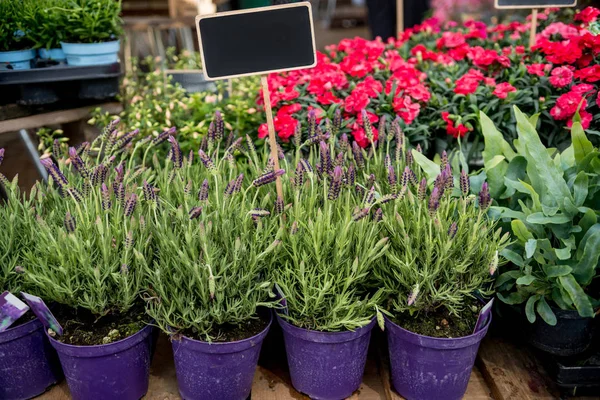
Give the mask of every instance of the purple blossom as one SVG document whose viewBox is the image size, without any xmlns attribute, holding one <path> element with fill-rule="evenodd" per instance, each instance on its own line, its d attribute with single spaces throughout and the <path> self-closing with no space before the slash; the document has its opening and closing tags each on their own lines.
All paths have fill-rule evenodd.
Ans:
<svg viewBox="0 0 600 400">
<path fill-rule="evenodd" d="M 421 201 L 425 199 L 427 190 L 427 182 L 426 178 L 423 178 L 420 183 L 417 192 L 417 199 Z"/>
<path fill-rule="evenodd" d="M 221 112 L 217 110 L 215 113 L 214 123 L 215 129 L 215 139 L 218 140 L 222 140 L 224 136 L 224 120 L 223 120 Z"/>
<path fill-rule="evenodd" d="M 128 268 L 127 264 L 122 264 L 120 269 L 120 273 L 123 275 L 127 275 L 129 271 L 129 266 Z"/>
<path fill-rule="evenodd" d="M 329 147 L 326 142 L 322 141 L 320 143 L 320 164 L 321 168 L 320 171 L 322 174 L 329 174 L 332 170 L 332 161 L 331 159 Z"/>
<path fill-rule="evenodd" d="M 410 306 L 414 304 L 418 296 L 420 290 L 419 285 L 420 284 L 415 284 L 412 290 L 408 296 L 407 302 L 408 306 Z"/>
<path fill-rule="evenodd" d="M 395 193 L 397 189 L 397 178 L 396 173 L 394 167 L 390 164 L 388 167 L 388 183 L 390 186 L 391 190 Z"/>
<path fill-rule="evenodd" d="M 370 209 L 368 208 L 361 208 L 363 209 L 358 209 L 353 215 L 353 219 L 354 221 L 358 221 L 366 217 L 369 213 Z"/>
<path fill-rule="evenodd" d="M 308 112 L 307 118 L 308 120 L 308 133 L 309 137 L 316 135 L 317 131 L 316 111 L 313 109 Z"/>
<path fill-rule="evenodd" d="M 213 162 L 209 156 L 201 149 L 198 150 L 199 157 L 204 166 L 210 171 L 212 172 L 216 171 L 216 168 Z"/>
<path fill-rule="evenodd" d="M 101 187 L 102 205 L 103 210 L 107 210 L 110 209 L 112 204 L 110 198 L 110 194 L 107 186 L 103 183 Z"/>
<path fill-rule="evenodd" d="M 344 153 L 342 152 L 340 152 L 336 158 L 333 164 L 334 167 L 339 166 L 343 166 L 344 162 Z"/>
<path fill-rule="evenodd" d="M 120 138 L 116 144 L 116 150 L 120 150 L 126 147 L 133 139 L 138 133 L 139 135 L 139 129 L 136 129 L 132 131 L 124 135 L 124 136 Z"/>
<path fill-rule="evenodd" d="M 448 156 L 446 151 L 444 150 L 442 153 L 440 163 L 440 168 L 443 170 L 448 164 Z"/>
<path fill-rule="evenodd" d="M 408 166 L 412 166 L 413 162 L 414 162 L 414 158 L 411 151 L 409 150 L 407 150 L 406 153 L 406 163 Z"/>
<path fill-rule="evenodd" d="M 84 162 L 81 158 L 77 153 L 77 151 L 73 146 L 68 149 L 71 162 L 71 163 L 78 172 L 79 172 L 81 176 L 85 178 L 89 178 L 90 174 Z"/>
<path fill-rule="evenodd" d="M 348 151 L 349 147 L 349 142 L 348 137 L 346 133 L 345 133 L 343 134 L 342 134 L 338 142 L 339 146 L 341 151 L 344 152 Z"/>
<path fill-rule="evenodd" d="M 408 184 L 410 180 L 410 168 L 407 166 L 406 166 L 402 174 L 400 183 L 402 187 L 406 187 Z"/>
<path fill-rule="evenodd" d="M 356 142 L 352 142 L 352 149 L 355 162 L 358 168 L 362 169 L 365 166 L 364 161 L 364 157 L 361 149 Z"/>
<path fill-rule="evenodd" d="M 456 222 L 453 222 L 448 229 L 448 235 L 451 239 L 454 238 L 457 232 L 458 227 Z"/>
<path fill-rule="evenodd" d="M 192 220 L 197 218 L 201 215 L 203 208 L 201 207 L 193 207 L 189 212 L 189 219 Z"/>
<path fill-rule="evenodd" d="M 198 193 L 198 197 L 200 201 L 205 201 L 208 199 L 209 191 L 209 183 L 208 179 L 204 179 L 204 180 Z"/>
<path fill-rule="evenodd" d="M 435 213 L 438 208 L 439 208 L 440 202 L 441 193 L 439 187 L 435 186 L 432 191 L 431 195 L 430 196 L 428 207 L 431 214 Z"/>
<path fill-rule="evenodd" d="M 486 211 L 489 207 L 491 204 L 492 199 L 490 195 L 488 183 L 484 182 L 482 186 L 481 190 L 479 194 L 479 206 L 482 211 Z"/>
<path fill-rule="evenodd" d="M 68 192 L 72 198 L 74 198 L 77 202 L 81 202 L 83 201 L 83 197 L 81 193 L 75 188 L 70 188 L 69 187 Z"/>
<path fill-rule="evenodd" d="M 336 200 L 339 196 L 342 182 L 343 172 L 342 168 L 340 166 L 336 166 L 333 172 L 332 180 L 330 184 L 328 195 L 328 200 Z"/>
<path fill-rule="evenodd" d="M 302 165 L 305 172 L 313 172 L 313 169 L 309 161 L 305 159 L 301 159 L 300 162 Z"/>
<path fill-rule="evenodd" d="M 445 187 L 446 191 L 450 192 L 454 187 L 454 181 L 452 171 L 450 164 L 447 163 L 444 169 L 445 175 Z"/>
<path fill-rule="evenodd" d="M 376 178 L 374 174 L 370 174 L 367 181 L 367 186 L 373 186 L 375 184 Z"/>
<path fill-rule="evenodd" d="M 131 231 L 128 231 L 125 239 L 125 248 L 127 249 L 131 249 L 134 245 L 135 241 L 133 235 L 133 231 L 129 230 Z"/>
<path fill-rule="evenodd" d="M 356 177 L 356 172 L 355 168 L 353 164 L 351 164 L 348 169 L 347 176 L 347 183 L 349 186 L 353 186 L 355 185 Z"/>
<path fill-rule="evenodd" d="M 0 148 L 0 165 L 1 165 L 4 158 L 5 150 L 4 148 Z"/>
<path fill-rule="evenodd" d="M 383 218 L 383 210 L 380 208 L 378 208 L 373 216 L 373 221 L 378 222 L 382 220 Z"/>
<path fill-rule="evenodd" d="M 283 198 L 279 196 L 277 196 L 277 198 L 275 202 L 275 213 L 278 214 L 283 214 L 284 210 L 285 210 L 285 206 Z"/>
<path fill-rule="evenodd" d="M 57 166 L 54 163 L 50 158 L 40 159 L 41 163 L 45 168 L 56 184 L 61 188 L 64 186 L 68 185 L 67 179 Z"/>
<path fill-rule="evenodd" d="M 108 169 L 105 164 L 100 164 L 92 171 L 91 178 L 91 182 L 92 186 L 97 186 L 105 182 L 106 177 L 108 173 Z"/>
<path fill-rule="evenodd" d="M 393 166 L 392 163 L 391 158 L 389 154 L 386 154 L 385 158 L 384 159 L 384 166 L 387 170 L 388 169 Z"/>
<path fill-rule="evenodd" d="M 74 218 L 71 214 L 70 212 L 67 212 L 64 220 L 64 224 L 65 228 L 68 233 L 72 233 L 75 231 L 76 227 L 76 222 Z"/>
<path fill-rule="evenodd" d="M 155 187 L 144 180 L 143 185 L 143 190 L 144 200 L 147 201 L 156 201 L 157 197 Z"/>
<path fill-rule="evenodd" d="M 211 143 L 212 144 L 216 139 L 216 128 L 213 120 L 212 122 L 210 122 L 207 132 L 207 136 L 210 144 Z"/>
<path fill-rule="evenodd" d="M 378 127 L 378 142 L 383 143 L 381 144 L 385 143 L 386 137 L 386 117 L 384 114 L 380 119 Z"/>
<path fill-rule="evenodd" d="M 153 145 L 158 145 L 164 142 L 168 139 L 169 136 L 171 136 L 175 135 L 176 131 L 176 127 L 172 127 L 160 133 L 157 137 L 152 140 Z"/>
<path fill-rule="evenodd" d="M 285 170 L 281 169 L 280 169 L 276 171 L 272 171 L 262 175 L 254 180 L 252 183 L 253 186 L 258 187 L 274 182 L 277 178 L 285 173 Z"/>
<path fill-rule="evenodd" d="M 56 138 L 53 142 L 52 148 L 52 154 L 55 158 L 56 160 L 60 160 L 62 157 L 62 153 L 60 143 L 61 142 L 57 139 Z"/>
<path fill-rule="evenodd" d="M 384 204 L 396 199 L 398 197 L 394 194 L 388 194 L 383 196 L 377 201 L 381 204 Z"/>
<path fill-rule="evenodd" d="M 298 225 L 297 221 L 294 221 L 292 224 L 290 231 L 291 236 L 292 235 L 295 235 L 298 231 Z"/>
<path fill-rule="evenodd" d="M 127 200 L 124 209 L 125 209 L 125 213 L 123 214 L 127 217 L 130 217 L 134 212 L 137 205 L 137 195 L 134 193 L 130 195 L 130 196 Z"/>
<path fill-rule="evenodd" d="M 470 183 L 469 178 L 466 171 L 462 170 L 460 177 L 460 186 L 461 192 L 463 196 L 468 196 L 470 192 Z"/>
<path fill-rule="evenodd" d="M 374 202 L 375 198 L 375 188 L 376 187 L 372 186 L 367 195 L 365 202 L 367 205 L 371 205 Z"/>
<path fill-rule="evenodd" d="M 191 193 L 192 185 L 192 181 L 190 178 L 187 183 L 185 187 L 184 188 L 184 193 L 185 195 L 189 195 Z"/>
<path fill-rule="evenodd" d="M 333 133 L 336 134 L 341 130 L 342 124 L 342 116 L 341 109 L 337 108 L 334 115 L 333 119 L 332 124 Z"/>
<path fill-rule="evenodd" d="M 178 142 L 177 141 L 173 136 L 168 136 L 168 140 L 171 144 L 170 159 L 174 164 L 176 168 L 181 168 L 182 166 L 183 161 L 183 157 L 181 149 Z"/>
<path fill-rule="evenodd" d="M 293 181 L 295 186 L 298 187 L 302 187 L 304 184 L 304 179 L 305 171 L 303 166 L 301 162 L 299 162 L 296 167 L 295 172 L 294 181 Z"/>
<path fill-rule="evenodd" d="M 116 187 L 118 188 L 114 191 L 116 199 L 122 204 L 125 202 L 126 193 L 124 184 L 122 182 Z"/>
</svg>

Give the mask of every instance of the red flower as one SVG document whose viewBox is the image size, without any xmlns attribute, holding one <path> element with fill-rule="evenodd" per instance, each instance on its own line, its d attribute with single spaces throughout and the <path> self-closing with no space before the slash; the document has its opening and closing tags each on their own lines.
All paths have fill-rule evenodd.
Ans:
<svg viewBox="0 0 600 400">
<path fill-rule="evenodd" d="M 555 120 L 564 120 L 572 117 L 575 113 L 581 102 L 582 104 L 582 110 L 586 108 L 587 102 L 579 93 L 569 92 L 562 95 L 557 99 L 556 104 L 550 111 L 550 113 Z"/>
<path fill-rule="evenodd" d="M 365 93 L 372 98 L 377 97 L 381 93 L 383 89 L 383 85 L 379 81 L 375 80 L 372 76 L 367 76 L 362 82 L 358 83 L 354 91 L 361 91 Z"/>
<path fill-rule="evenodd" d="M 575 78 L 579 79 L 585 82 L 593 82 L 600 81 L 600 65 L 592 65 L 594 66 L 587 67 L 579 70 L 574 73 Z"/>
<path fill-rule="evenodd" d="M 302 106 L 298 103 L 294 103 L 294 104 L 282 106 L 277 112 L 277 116 L 296 113 L 302 109 Z"/>
<path fill-rule="evenodd" d="M 478 87 L 480 82 L 485 79 L 484 75 L 480 71 L 475 69 L 471 69 L 460 78 L 456 82 L 456 86 L 454 90 L 455 93 L 465 95 L 475 93 Z"/>
<path fill-rule="evenodd" d="M 583 97 L 585 95 L 591 95 L 592 90 L 596 89 L 593 85 L 589 84 L 581 83 L 582 84 L 578 84 L 571 87 L 571 91 L 580 95 Z"/>
<path fill-rule="evenodd" d="M 447 123 L 446 130 L 448 134 L 456 138 L 460 137 L 464 137 L 464 136 L 469 130 L 467 127 L 460 123 L 455 126 L 455 122 L 450 118 L 449 112 L 442 112 L 441 116 L 443 120 Z"/>
<path fill-rule="evenodd" d="M 364 128 L 360 126 L 356 126 L 351 132 L 351 135 L 352 133 L 354 139 L 360 147 L 365 148 L 370 144 L 370 143 L 366 135 Z M 378 130 L 374 127 L 372 127 L 373 135 L 373 139 L 374 141 L 378 140 Z"/>
<path fill-rule="evenodd" d="M 583 109 L 581 109 L 579 113 L 580 114 L 581 122 L 583 129 L 588 129 L 593 117 L 590 113 Z M 572 119 L 568 119 L 567 125 L 569 128 L 572 127 L 573 121 Z"/>
<path fill-rule="evenodd" d="M 317 95 L 316 100 L 319 104 L 326 105 L 332 104 L 334 103 L 338 103 L 342 102 L 342 100 L 336 97 L 332 92 L 328 91 L 321 95 Z"/>
<path fill-rule="evenodd" d="M 300 93 L 293 88 L 295 87 L 288 87 L 281 93 L 279 93 L 279 98 L 284 101 L 290 101 L 295 99 L 299 97 Z"/>
<path fill-rule="evenodd" d="M 411 86 L 406 89 L 406 93 L 410 96 L 415 100 L 424 102 L 428 102 L 431 97 L 431 95 L 428 89 L 422 84 L 416 84 L 418 85 Z"/>
<path fill-rule="evenodd" d="M 275 130 L 278 136 L 283 140 L 287 142 L 294 134 L 299 121 L 288 115 L 276 115 L 274 118 L 274 124 Z M 258 137 L 262 139 L 268 136 L 268 127 L 266 123 L 260 125 L 258 132 Z"/>
<path fill-rule="evenodd" d="M 550 76 L 549 81 L 554 87 L 562 88 L 568 85 L 572 82 L 573 78 L 573 73 L 570 68 L 564 66 L 562 67 L 558 67 L 553 69 L 551 73 L 551 78 Z"/>
<path fill-rule="evenodd" d="M 574 19 L 575 21 L 579 21 L 585 23 L 590 23 L 596 21 L 597 18 L 600 14 L 600 10 L 596 8 L 589 6 L 584 9 L 580 11 L 575 15 Z"/>
<path fill-rule="evenodd" d="M 597 104 L 599 108 L 600 106 L 600 91 L 598 91 L 596 100 L 596 104 Z"/>
<path fill-rule="evenodd" d="M 359 113 L 368 106 L 370 100 L 366 92 L 358 91 L 353 91 L 345 100 L 344 110 L 349 113 Z"/>
<path fill-rule="evenodd" d="M 393 106 L 394 110 L 404 121 L 407 125 L 412 123 L 418 115 L 420 111 L 420 105 L 417 103 L 413 103 L 410 97 L 406 96 L 400 96 L 393 99 Z"/>
<path fill-rule="evenodd" d="M 437 42 L 437 49 L 441 49 L 445 47 L 450 49 L 451 48 L 455 48 L 460 46 L 466 43 L 465 37 L 462 33 L 458 32 L 453 32 L 447 31 L 443 33 L 441 38 Z"/>
<path fill-rule="evenodd" d="M 538 63 L 529 65 L 526 66 L 528 73 L 542 77 L 540 76 L 545 76 L 545 73 L 551 68 L 551 64 L 545 64 Z"/>
<path fill-rule="evenodd" d="M 508 95 L 508 93 L 517 91 L 517 89 L 507 82 L 503 82 L 501 83 L 496 85 L 495 89 L 492 93 L 501 99 L 506 99 Z"/>
</svg>

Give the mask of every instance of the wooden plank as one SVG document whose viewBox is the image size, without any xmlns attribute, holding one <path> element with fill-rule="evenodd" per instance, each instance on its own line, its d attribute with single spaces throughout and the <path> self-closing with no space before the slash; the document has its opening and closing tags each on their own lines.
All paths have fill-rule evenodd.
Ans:
<svg viewBox="0 0 600 400">
<path fill-rule="evenodd" d="M 112 114 L 116 114 L 122 112 L 122 104 L 115 102 L 101 104 L 71 109 L 50 112 L 12 119 L 0 121 L 0 134 L 10 132 L 17 131 L 21 129 L 30 129 L 37 128 L 49 125 L 68 123 L 87 118 L 89 117 L 92 110 L 98 107 L 102 108 L 103 110 Z"/>
</svg>

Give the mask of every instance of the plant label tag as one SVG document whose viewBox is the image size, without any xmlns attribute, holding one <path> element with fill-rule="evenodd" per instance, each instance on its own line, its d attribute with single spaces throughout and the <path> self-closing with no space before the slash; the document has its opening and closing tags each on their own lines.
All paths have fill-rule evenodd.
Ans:
<svg viewBox="0 0 600 400">
<path fill-rule="evenodd" d="M 0 332 L 7 330 L 11 325 L 29 310 L 29 307 L 10 292 L 6 291 L 0 295 Z"/>
<path fill-rule="evenodd" d="M 495 0 L 495 9 L 529 9 L 544 8 L 567 7 L 575 7 L 577 3 L 577 0 Z"/>
<path fill-rule="evenodd" d="M 37 317 L 42 323 L 46 329 L 50 329 L 59 335 L 63 335 L 63 329 L 54 316 L 50 310 L 41 298 L 22 292 L 21 294 L 34 313 Z"/>
<path fill-rule="evenodd" d="M 274 286 L 274 290 L 276 297 L 280 300 L 280 304 L 284 307 L 283 308 L 282 310 L 285 315 L 289 315 L 288 307 L 287 306 L 287 302 L 282 290 L 281 289 L 277 283 L 275 283 Z"/>
<path fill-rule="evenodd" d="M 213 80 L 294 70 L 316 66 L 316 52 L 312 14 L 310 2 L 303 2 L 206 15 L 198 15 L 195 20 L 198 34 L 198 38 L 204 73 L 207 80 Z"/>
<path fill-rule="evenodd" d="M 486 325 L 488 321 L 491 316 L 492 306 L 494 301 L 493 297 L 480 311 L 476 325 L 474 330 L 473 333 L 475 333 L 479 331 Z"/>
</svg>

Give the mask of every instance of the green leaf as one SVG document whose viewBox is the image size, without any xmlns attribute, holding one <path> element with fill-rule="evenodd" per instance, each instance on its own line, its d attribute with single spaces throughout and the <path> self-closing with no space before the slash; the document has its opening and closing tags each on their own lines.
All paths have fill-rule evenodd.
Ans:
<svg viewBox="0 0 600 400">
<path fill-rule="evenodd" d="M 508 249 L 503 249 L 500 253 L 504 258 L 516 265 L 520 267 L 524 267 L 524 261 L 522 257 L 520 255 L 513 251 Z"/>
<path fill-rule="evenodd" d="M 525 308 L 526 317 L 530 323 L 534 323 L 536 319 L 536 317 L 534 309 L 535 304 L 538 300 L 540 296 L 539 295 L 535 295 L 530 297 L 527 301 Z"/>
<path fill-rule="evenodd" d="M 573 276 L 580 282 L 584 284 L 589 284 L 595 275 L 595 272 L 598 266 L 598 262 L 600 258 L 600 224 L 596 224 L 590 228 L 580 243 L 580 248 L 583 247 L 583 253 L 578 262 L 573 267 Z"/>
<path fill-rule="evenodd" d="M 580 171 L 577 175 L 573 185 L 574 195 L 574 204 L 578 207 L 582 206 L 587 198 L 588 194 L 588 176 L 584 171 Z"/>
<path fill-rule="evenodd" d="M 517 285 L 528 286 L 533 282 L 537 279 L 532 275 L 524 275 L 516 280 Z"/>
<path fill-rule="evenodd" d="M 514 271 L 508 271 L 504 273 L 503 273 L 497 277 L 495 283 L 495 287 L 498 287 L 509 281 L 518 279 L 522 274 L 520 271 L 512 270 Z"/>
<path fill-rule="evenodd" d="M 542 205 L 542 211 L 544 215 L 549 216 L 553 216 L 558 212 L 559 208 L 560 207 L 554 206 L 550 206 L 543 204 Z"/>
<path fill-rule="evenodd" d="M 562 260 L 566 260 L 570 258 L 571 256 L 571 248 L 569 247 L 565 247 L 563 248 L 555 249 L 555 253 L 558 259 Z"/>
<path fill-rule="evenodd" d="M 570 266 L 566 265 L 548 265 L 543 267 L 545 273 L 548 278 L 553 278 L 563 276 L 565 276 L 571 273 L 572 269 Z"/>
<path fill-rule="evenodd" d="M 563 214 L 557 214 L 553 216 L 545 216 L 542 212 L 537 212 L 527 216 L 527 222 L 534 224 L 561 224 L 569 222 L 573 220 L 568 216 Z"/>
<path fill-rule="evenodd" d="M 558 278 L 565 291 L 567 292 L 570 298 L 578 311 L 580 316 L 585 317 L 593 317 L 594 313 L 593 308 L 589 299 L 587 295 L 583 290 L 573 275 L 569 275 L 565 276 L 562 276 Z"/>
<path fill-rule="evenodd" d="M 497 293 L 497 297 L 503 302 L 510 305 L 519 304 L 523 303 L 527 298 L 527 294 L 519 292 L 512 292 L 507 295 L 506 296 L 501 293 Z"/>
<path fill-rule="evenodd" d="M 537 248 L 537 241 L 534 239 L 530 239 L 525 243 L 526 258 L 531 258 L 534 254 Z"/>
<path fill-rule="evenodd" d="M 533 239 L 533 234 L 528 230 L 526 226 L 521 220 L 517 219 L 511 221 L 511 225 L 512 231 L 517 237 L 519 240 L 525 243 L 529 240 Z"/>
<path fill-rule="evenodd" d="M 440 169 L 439 165 L 430 160 L 424 155 L 413 148 L 411 151 L 415 161 L 421 168 L 426 175 L 428 183 L 430 183 L 434 181 L 436 177 L 440 174 Z"/>
<path fill-rule="evenodd" d="M 581 162 L 584 158 L 594 150 L 592 143 L 588 140 L 586 136 L 583 128 L 581 122 L 574 122 L 571 129 L 571 138 L 574 151 L 575 159 L 577 163 Z"/>
<path fill-rule="evenodd" d="M 548 325 L 555 326 L 557 322 L 557 318 L 551 308 L 546 301 L 544 297 L 541 297 L 538 302 L 536 310 L 541 317 Z"/>
</svg>

